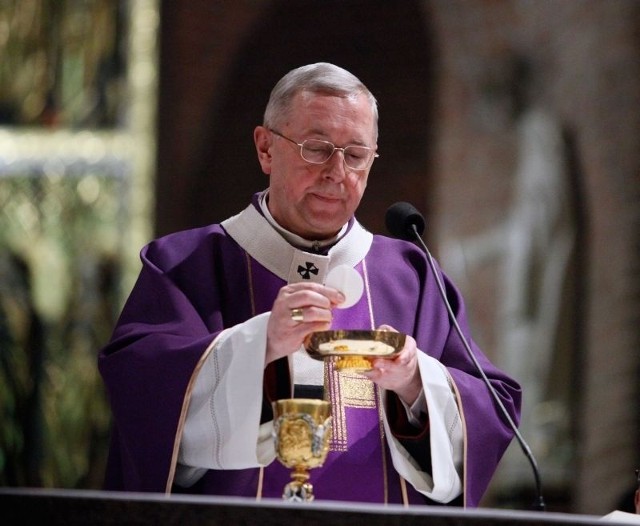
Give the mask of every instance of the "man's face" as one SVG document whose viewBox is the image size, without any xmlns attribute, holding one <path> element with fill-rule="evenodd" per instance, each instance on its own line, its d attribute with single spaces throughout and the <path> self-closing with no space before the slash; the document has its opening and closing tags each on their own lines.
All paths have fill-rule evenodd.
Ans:
<svg viewBox="0 0 640 526">
<path fill-rule="evenodd" d="M 366 187 L 369 169 L 356 172 L 345 167 L 342 152 L 338 151 L 324 164 L 318 165 L 310 164 L 301 158 L 299 147 L 260 126 L 256 129 L 254 136 L 262 169 L 270 178 L 268 208 L 277 222 L 286 229 L 307 239 L 324 239 L 335 235 L 354 213 L 360 202 Z M 330 142 L 339 147 L 358 145 L 376 148 L 374 133 L 374 121 L 370 106 L 364 94 L 354 99 L 303 92 L 295 97 L 288 118 L 284 120 L 277 131 L 299 143 L 307 139 L 318 139 Z"/>
</svg>

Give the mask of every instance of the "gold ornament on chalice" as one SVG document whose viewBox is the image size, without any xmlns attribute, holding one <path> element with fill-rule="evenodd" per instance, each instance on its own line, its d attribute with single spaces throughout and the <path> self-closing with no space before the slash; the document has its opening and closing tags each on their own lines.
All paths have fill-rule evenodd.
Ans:
<svg viewBox="0 0 640 526">
<path fill-rule="evenodd" d="M 329 450 L 329 444 L 331 437 L 331 404 L 327 401 L 316 399 L 282 399 L 273 403 L 274 419 L 274 425 L 273 434 L 277 458 L 284 466 L 292 469 L 290 482 L 284 486 L 283 499 L 292 502 L 310 502 L 314 500 L 313 487 L 309 481 L 310 475 L 309 470 L 323 465 Z"/>
</svg>

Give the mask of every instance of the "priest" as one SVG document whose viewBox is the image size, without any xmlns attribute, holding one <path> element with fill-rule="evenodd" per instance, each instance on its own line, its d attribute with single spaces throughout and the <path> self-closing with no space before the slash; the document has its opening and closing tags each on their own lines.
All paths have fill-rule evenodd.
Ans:
<svg viewBox="0 0 640 526">
<path fill-rule="evenodd" d="M 105 487 L 112 490 L 222 495 L 280 499 L 290 471 L 276 460 L 273 436 L 272 401 L 295 397 L 320 397 L 331 402 L 333 418 L 329 452 L 324 465 L 311 471 L 316 500 L 331 501 L 478 506 L 499 461 L 513 436 L 452 324 L 423 251 L 411 243 L 369 233 L 354 216 L 366 187 L 369 172 L 377 156 L 378 120 L 377 100 L 358 78 L 338 66 L 318 62 L 289 71 L 273 88 L 261 125 L 253 130 L 257 158 L 270 183 L 245 209 L 221 223 L 167 235 L 148 244 L 141 252 L 142 268 L 111 337 L 99 355 L 99 365 L 114 418 Z M 302 345 L 309 334 L 332 329 L 391 330 L 406 334 L 404 346 L 394 356 L 373 358 L 369 371 L 338 370 L 333 362 L 314 360 Z M 470 337 L 463 299 L 449 278 L 437 268 L 457 320 L 483 370 L 515 423 L 519 421 L 521 394 L 519 385 L 487 359 Z M 356 274 L 360 287 L 329 279 L 340 268 Z"/>
</svg>

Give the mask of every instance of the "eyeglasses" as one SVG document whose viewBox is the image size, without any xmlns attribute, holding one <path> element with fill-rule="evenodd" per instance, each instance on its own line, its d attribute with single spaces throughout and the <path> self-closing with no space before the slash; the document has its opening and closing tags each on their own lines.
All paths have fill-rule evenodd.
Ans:
<svg viewBox="0 0 640 526">
<path fill-rule="evenodd" d="M 365 170 L 370 167 L 374 159 L 380 156 L 373 149 L 363 146 L 352 145 L 342 148 L 336 146 L 330 142 L 316 139 L 306 139 L 302 143 L 298 143 L 275 130 L 269 129 L 272 133 L 294 144 L 300 148 L 300 154 L 303 160 L 312 164 L 324 164 L 330 159 L 336 150 L 343 152 L 343 161 L 346 167 L 352 170 L 358 171 Z"/>
</svg>

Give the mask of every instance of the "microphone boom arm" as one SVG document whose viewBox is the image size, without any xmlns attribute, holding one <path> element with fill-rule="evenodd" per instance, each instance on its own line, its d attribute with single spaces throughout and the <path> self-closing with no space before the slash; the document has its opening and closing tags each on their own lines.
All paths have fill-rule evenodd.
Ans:
<svg viewBox="0 0 640 526">
<path fill-rule="evenodd" d="M 542 490 L 542 486 L 540 474 L 537 463 L 530 448 L 522 436 L 513 420 L 506 409 L 502 401 L 488 379 L 485 373 L 471 349 L 461 329 L 453 312 L 434 262 L 430 252 L 421 237 L 416 225 L 413 221 L 408 227 L 412 235 L 420 244 L 426 254 L 429 267 L 433 273 L 441 296 L 444 302 L 451 321 L 465 349 L 485 383 L 488 387 L 494 401 L 507 421 L 523 452 L 531 465 L 534 474 L 536 487 L 536 500 L 533 504 L 533 509 L 541 511 L 545 511 L 545 505 Z"/>
</svg>

